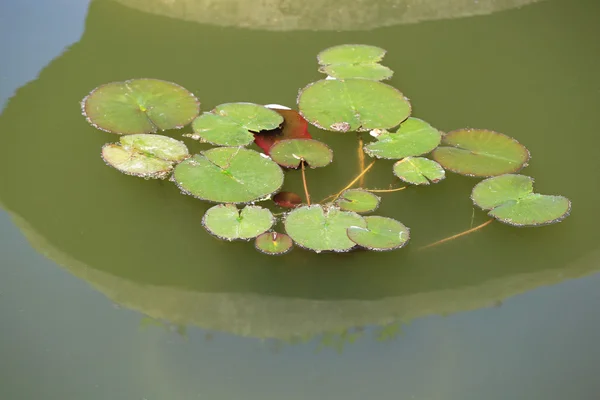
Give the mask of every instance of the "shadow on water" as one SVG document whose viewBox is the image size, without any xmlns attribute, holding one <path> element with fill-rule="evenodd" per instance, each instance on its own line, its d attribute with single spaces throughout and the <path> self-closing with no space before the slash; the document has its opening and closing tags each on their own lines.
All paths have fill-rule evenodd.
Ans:
<svg viewBox="0 0 600 400">
<path fill-rule="evenodd" d="M 434 313 L 448 313 L 489 306 L 511 295 L 597 271 L 600 267 L 592 225 L 596 224 L 597 182 L 584 186 L 579 183 L 593 178 L 593 148 L 600 139 L 589 136 L 595 121 L 579 119 L 571 137 L 581 136 L 586 145 L 561 139 L 570 122 L 554 119 L 556 115 L 592 115 L 596 93 L 578 80 L 599 84 L 592 62 L 571 63 L 556 61 L 556 53 L 569 54 L 572 42 L 581 38 L 555 29 L 561 16 L 556 10 L 549 20 L 545 2 L 517 11 L 508 11 L 494 16 L 391 27 L 362 32 L 328 33 L 305 32 L 277 33 L 220 28 L 143 13 L 108 1 L 94 1 L 91 5 L 83 38 L 45 68 L 38 79 L 18 90 L 0 117 L 2 131 L 0 200 L 35 248 L 119 303 L 159 319 L 258 337 L 279 337 L 370 324 L 387 324 Z M 315 254 L 297 249 L 285 257 L 270 257 L 257 253 L 249 243 L 227 243 L 216 240 L 204 231 L 199 220 L 209 205 L 180 194 L 173 184 L 126 177 L 105 166 L 99 156 L 101 145 L 118 137 L 92 128 L 79 113 L 79 100 L 101 83 L 138 77 L 152 77 L 174 81 L 196 93 L 205 111 L 222 102 L 245 101 L 294 105 L 297 89 L 318 78 L 314 55 L 324 47 L 345 42 L 363 42 L 389 49 L 384 63 L 397 71 L 392 83 L 412 99 L 416 114 L 444 131 L 466 126 L 488 127 L 516 137 L 533 152 L 532 164 L 524 172 L 537 178 L 538 192 L 564 194 L 573 200 L 574 214 L 561 224 L 537 229 L 518 229 L 496 224 L 466 238 L 422 252 L 416 248 L 470 227 L 473 208 L 468 196 L 476 180 L 455 176 L 434 187 L 407 190 L 385 196 L 379 214 L 397 218 L 412 228 L 412 243 L 406 249 L 389 253 Z M 308 173 L 314 198 L 321 198 L 342 188 L 357 172 L 355 138 L 312 130 L 334 148 L 334 163 L 321 171 Z M 367 187 L 386 187 L 393 183 L 389 162 L 379 162 L 366 179 Z M 552 62 L 554 75 L 579 77 L 575 80 L 556 80 L 539 68 Z M 291 171 L 285 188 L 299 189 L 299 176 Z M 544 34 L 529 35 L 532 20 Z M 580 23 L 593 25 L 592 18 L 581 12 Z M 566 96 L 550 102 L 546 99 L 559 91 Z M 475 225 L 485 219 L 483 213 L 475 212 Z M 513 30 L 505 32 L 508 17 Z M 400 37 L 415 39 L 398 44 Z M 522 56 L 522 63 L 507 62 Z M 166 132 L 177 138 L 181 132 Z"/>
</svg>

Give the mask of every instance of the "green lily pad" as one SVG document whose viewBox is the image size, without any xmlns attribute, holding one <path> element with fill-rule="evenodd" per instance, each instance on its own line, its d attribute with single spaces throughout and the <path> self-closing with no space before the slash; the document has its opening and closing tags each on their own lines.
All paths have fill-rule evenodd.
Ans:
<svg viewBox="0 0 600 400">
<path fill-rule="evenodd" d="M 322 129 L 341 132 L 354 131 L 368 131 L 374 129 L 387 129 L 398 125 L 411 114 L 411 105 L 399 90 L 377 81 L 365 79 L 348 79 L 346 80 L 321 80 L 308 85 L 299 93 L 298 102 L 299 109 L 304 118 L 314 125 Z"/>
<path fill-rule="evenodd" d="M 283 171 L 275 162 L 255 151 L 239 147 L 222 147 L 211 149 L 195 155 L 176 166 L 172 178 L 180 189 L 185 193 L 200 199 L 213 202 L 228 203 L 247 203 L 268 198 L 272 194 L 280 189 L 283 183 Z"/>
<path fill-rule="evenodd" d="M 287 253 L 291 250 L 293 246 L 293 242 L 291 238 L 287 235 L 282 233 L 272 232 L 267 232 L 258 236 L 255 241 L 255 246 L 257 250 L 263 253 L 270 255 L 281 255 Z"/>
<path fill-rule="evenodd" d="M 329 76 L 338 79 L 360 78 L 379 81 L 389 79 L 393 76 L 393 71 L 388 67 L 378 64 L 364 64 L 346 65 L 343 64 L 339 65 L 332 65 L 322 66 L 319 70 L 320 72 L 325 73 Z"/>
<path fill-rule="evenodd" d="M 343 192 L 337 202 L 337 204 L 343 211 L 352 211 L 358 213 L 366 213 L 374 211 L 379 207 L 380 201 L 380 197 L 372 193 L 362 189 L 350 189 Z"/>
<path fill-rule="evenodd" d="M 150 134 L 134 134 L 121 137 L 118 144 L 113 143 L 104 145 L 102 151 L 102 157 L 107 164 L 126 174 L 141 177 L 160 179 L 166 178 L 173 168 L 174 163 L 182 161 L 189 156 L 188 149 L 182 142 L 166 136 Z"/>
<path fill-rule="evenodd" d="M 246 146 L 254 141 L 254 134 L 251 132 L 258 132 L 262 130 L 271 130 L 277 128 L 283 121 L 283 117 L 275 111 L 260 105 L 249 103 L 227 103 L 218 106 L 209 113 L 204 113 L 193 121 L 192 126 L 194 133 L 186 136 L 216 145 L 223 146 Z"/>
<path fill-rule="evenodd" d="M 404 121 L 400 126 L 396 133 L 385 132 L 376 136 L 377 141 L 369 144 L 364 147 L 364 151 L 369 155 L 373 157 L 391 159 L 399 159 L 407 157 L 423 155 L 430 152 L 440 144 L 441 138 L 441 133 L 426 122 L 416 118 L 411 117 Z"/>
<path fill-rule="evenodd" d="M 475 186 L 471 196 L 475 204 L 485 210 L 492 210 L 487 214 L 500 221 L 515 226 L 540 226 L 560 222 L 569 215 L 571 204 L 570 200 L 562 196 L 533 194 L 533 179 L 527 176 L 507 174 L 484 180 Z"/>
<path fill-rule="evenodd" d="M 487 130 L 473 129 L 463 129 L 450 132 L 442 138 L 442 145 L 433 151 L 432 157 L 447 170 L 467 176 L 486 177 L 516 172 L 526 166 L 530 156 L 528 150 L 516 140 L 503 134 Z"/>
<path fill-rule="evenodd" d="M 312 139 L 287 139 L 276 142 L 270 149 L 269 153 L 272 159 L 280 165 L 291 168 L 298 168 L 303 160 L 310 168 L 323 167 L 332 162 L 333 156 L 332 150 L 325 144 L 319 141 Z"/>
<path fill-rule="evenodd" d="M 258 236 L 269 230 L 275 222 L 275 218 L 269 210 L 258 206 L 247 206 L 240 210 L 234 204 L 221 204 L 208 209 L 202 220 L 202 224 L 208 232 L 215 236 L 229 241 L 237 239 L 247 240 Z"/>
<path fill-rule="evenodd" d="M 368 216 L 363 218 L 367 222 L 367 227 L 352 226 L 347 229 L 347 235 L 352 241 L 360 246 L 371 250 L 380 251 L 387 251 L 397 249 L 403 247 L 408 241 L 410 237 L 410 229 L 398 221 L 390 218 L 378 216 Z"/>
<path fill-rule="evenodd" d="M 285 217 L 284 224 L 286 232 L 292 239 L 295 243 L 304 248 L 312 250 L 316 252 L 327 251 L 344 252 L 351 249 L 356 245 L 348 237 L 346 231 L 350 226 L 366 227 L 366 221 L 358 214 L 353 212 L 343 211 L 336 207 L 329 207 L 325 208 L 319 205 L 313 205 L 300 207 L 293 210 Z"/>
<path fill-rule="evenodd" d="M 423 157 L 407 157 L 395 163 L 393 167 L 393 171 L 396 176 L 405 182 L 417 185 L 428 185 L 431 183 L 436 183 L 445 178 L 445 171 L 437 162 Z"/>
<path fill-rule="evenodd" d="M 320 52 L 317 57 L 317 58 L 320 65 L 342 64 L 355 64 L 376 63 L 382 60 L 386 53 L 386 50 L 375 46 L 358 44 L 346 44 L 342 45 L 334 46 Z"/>
<path fill-rule="evenodd" d="M 195 96 L 184 88 L 174 83 L 155 79 L 135 79 L 127 81 L 110 83 L 100 86 L 95 89 L 81 101 L 82 111 L 89 123 L 98 129 L 113 133 L 128 134 L 153 133 L 162 130 L 181 128 L 191 122 L 198 114 L 200 105 Z"/>
</svg>

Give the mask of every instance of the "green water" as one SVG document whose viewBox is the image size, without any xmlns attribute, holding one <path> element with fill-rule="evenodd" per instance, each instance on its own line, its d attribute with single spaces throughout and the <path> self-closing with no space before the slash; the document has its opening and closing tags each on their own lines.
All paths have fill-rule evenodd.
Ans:
<svg viewBox="0 0 600 400">
<path fill-rule="evenodd" d="M 2 94 L 8 99 L 0 116 L 0 237 L 0 400 L 58 399 L 169 400 L 206 399 L 389 399 L 456 400 L 553 399 L 596 400 L 600 395 L 598 338 L 600 334 L 600 256 L 595 227 L 599 222 L 598 107 L 600 103 L 600 3 L 594 0 L 550 0 L 480 16 L 402 23 L 406 9 L 388 9 L 379 29 L 370 21 L 367 30 L 326 31 L 307 18 L 305 30 L 272 31 L 240 28 L 201 12 L 203 24 L 145 12 L 108 0 L 94 0 L 79 18 L 64 12 L 76 6 L 64 1 L 31 1 L 1 5 Z M 180 194 L 173 184 L 126 177 L 105 166 L 99 156 L 100 146 L 116 137 L 90 127 L 79 113 L 79 100 L 101 83 L 138 77 L 153 77 L 177 82 L 197 94 L 205 111 L 230 100 L 294 105 L 298 89 L 319 78 L 314 55 L 330 45 L 355 42 L 377 45 L 389 50 L 384 63 L 396 71 L 391 83 L 412 100 L 414 114 L 444 131 L 465 127 L 488 128 L 511 135 L 529 148 L 533 158 L 524 172 L 536 179 L 536 192 L 567 195 L 573 202 L 573 214 L 561 224 L 535 229 L 516 229 L 495 223 L 467 237 L 425 251 L 417 248 L 486 221 L 467 198 L 476 180 L 452 175 L 438 185 L 385 195 L 379 212 L 411 226 L 411 245 L 392 253 L 313 254 L 298 249 L 286 257 L 267 257 L 256 252 L 251 244 L 218 242 L 204 231 L 199 222 L 208 205 Z M 311 192 L 317 200 L 342 188 L 359 171 L 354 137 L 312 130 L 313 136 L 330 144 L 336 156 L 333 165 L 307 173 Z M 389 162 L 379 161 L 366 178 L 366 187 L 387 187 L 394 182 Z M 84 21 L 85 25 L 65 50 L 46 57 L 52 38 Z M 290 172 L 284 188 L 301 192 L 300 175 Z M 38 64 L 39 76 L 31 80 L 20 77 Z M 195 13 L 190 3 L 177 11 L 188 17 Z M 353 8 L 352 2 L 338 1 L 340 10 Z"/>
</svg>

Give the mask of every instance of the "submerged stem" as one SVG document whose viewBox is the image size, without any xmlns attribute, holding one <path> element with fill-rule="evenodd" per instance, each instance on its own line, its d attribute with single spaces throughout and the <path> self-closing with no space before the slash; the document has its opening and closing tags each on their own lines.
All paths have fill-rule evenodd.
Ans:
<svg viewBox="0 0 600 400">
<path fill-rule="evenodd" d="M 464 236 L 481 229 L 494 221 L 494 219 L 491 219 L 475 227 L 457 234 L 451 236 L 440 240 L 430 244 L 421 247 L 417 250 L 421 250 L 436 246 L 447 242 L 458 238 Z"/>
<path fill-rule="evenodd" d="M 305 172 L 305 165 L 304 161 L 301 161 L 301 170 L 303 183 L 307 205 L 311 206 L 311 201 L 309 192 L 308 190 L 306 177 Z"/>
<path fill-rule="evenodd" d="M 329 199 L 332 198 L 334 199 L 331 201 L 334 201 L 346 190 L 350 188 L 363 176 L 372 168 L 375 162 L 376 161 L 373 161 L 356 177 L 345 187 L 337 193 L 333 195 L 331 195 L 322 200 L 322 202 L 324 202 Z"/>
<path fill-rule="evenodd" d="M 365 159 L 363 149 L 363 141 L 362 137 L 360 133 L 357 133 L 358 137 L 358 156 L 359 166 L 360 172 L 359 187 L 363 187 L 364 183 L 364 176 L 363 172 L 365 168 Z"/>
<path fill-rule="evenodd" d="M 364 189 L 367 191 L 374 193 L 384 193 L 395 192 L 403 190 L 407 188 L 407 186 L 402 186 L 402 187 L 391 189 Z"/>
</svg>

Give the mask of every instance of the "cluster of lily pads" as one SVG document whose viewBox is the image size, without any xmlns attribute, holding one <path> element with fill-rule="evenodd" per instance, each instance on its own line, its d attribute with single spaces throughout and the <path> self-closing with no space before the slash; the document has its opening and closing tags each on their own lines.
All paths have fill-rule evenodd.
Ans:
<svg viewBox="0 0 600 400">
<path fill-rule="evenodd" d="M 282 106 L 245 103 L 226 103 L 200 115 L 200 103 L 192 93 L 177 84 L 155 79 L 137 79 L 100 85 L 82 100 L 82 110 L 89 123 L 98 129 L 122 135 L 119 142 L 104 145 L 101 155 L 107 164 L 126 174 L 145 178 L 170 179 L 184 193 L 205 201 L 218 204 L 209 209 L 202 218 L 202 224 L 209 233 L 224 240 L 255 240 L 256 249 L 268 254 L 284 254 L 295 244 L 308 250 L 342 252 L 357 248 L 384 251 L 403 247 L 410 238 L 409 229 L 397 220 L 368 214 L 378 209 L 380 198 L 368 189 L 348 189 L 320 204 L 312 204 L 306 184 L 305 168 L 325 167 L 333 161 L 333 151 L 324 143 L 313 139 L 308 131 L 308 123 L 327 131 L 360 133 L 368 132 L 372 138 L 363 147 L 364 153 L 373 158 L 397 160 L 392 169 L 394 176 L 411 185 L 427 185 L 444 180 L 446 170 L 463 175 L 488 178 L 475 185 L 472 194 L 472 201 L 498 221 L 517 226 L 536 226 L 559 222 L 568 215 L 571 205 L 567 198 L 533 193 L 533 178 L 517 174 L 528 162 L 530 154 L 524 146 L 509 136 L 486 129 L 460 129 L 444 133 L 422 120 L 411 116 L 411 104 L 398 89 L 380 81 L 392 77 L 393 71 L 380 63 L 386 53 L 382 48 L 365 45 L 341 45 L 324 50 L 318 55 L 319 71 L 328 74 L 326 78 L 309 84 L 298 93 L 298 112 Z M 183 142 L 156 132 L 181 128 L 190 124 L 193 132 L 182 136 L 214 145 L 211 149 L 192 155 Z M 287 169 L 302 169 L 306 198 L 281 190 Z M 278 206 L 292 209 L 278 219 L 271 210 L 255 204 L 271 200 Z M 284 232 L 273 230 L 280 221 Z"/>
</svg>

